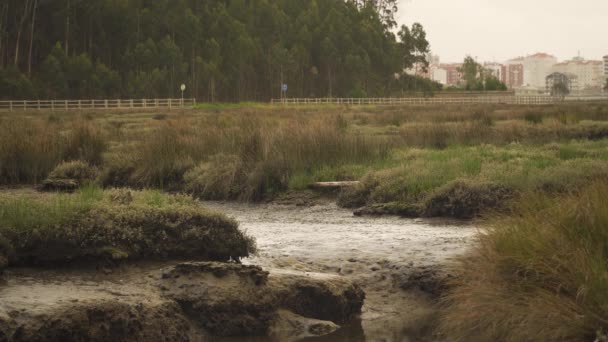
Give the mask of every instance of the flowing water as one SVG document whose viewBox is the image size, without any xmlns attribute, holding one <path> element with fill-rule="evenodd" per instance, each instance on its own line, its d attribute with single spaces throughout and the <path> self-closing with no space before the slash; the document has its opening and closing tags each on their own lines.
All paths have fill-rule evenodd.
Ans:
<svg viewBox="0 0 608 342">
<path fill-rule="evenodd" d="M 408 287 L 408 276 L 417 272 L 432 272 L 439 267 L 449 266 L 454 258 L 466 251 L 478 231 L 468 222 L 441 220 L 404 219 L 396 217 L 354 217 L 351 211 L 339 208 L 332 203 L 307 207 L 302 207 L 271 204 L 257 205 L 211 202 L 205 202 L 208 207 L 223 212 L 239 221 L 241 228 L 257 239 L 259 254 L 243 263 L 259 265 L 271 271 L 275 269 L 339 274 L 349 278 L 362 286 L 366 293 L 366 299 L 360 322 L 344 327 L 332 335 L 308 340 L 322 341 L 406 341 L 431 338 L 428 330 L 435 313 L 430 296 L 420 290 Z M 222 341 L 255 341 L 252 339 L 233 339 Z"/>
</svg>

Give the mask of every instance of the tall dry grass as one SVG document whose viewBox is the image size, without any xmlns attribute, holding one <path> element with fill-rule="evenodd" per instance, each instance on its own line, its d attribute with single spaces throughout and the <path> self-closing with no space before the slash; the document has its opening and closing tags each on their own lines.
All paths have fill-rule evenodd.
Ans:
<svg viewBox="0 0 608 342">
<path fill-rule="evenodd" d="M 461 274 L 452 291 L 444 299 L 444 313 L 442 317 L 441 330 L 450 340 L 461 341 L 592 341 L 596 338 L 605 338 L 608 331 L 608 209 L 608 183 L 600 181 L 563 197 L 551 197 L 540 193 L 526 195 L 511 215 L 498 217 L 487 223 L 490 228 L 481 235 L 477 244 L 469 256 L 461 260 L 460 267 Z"/>
<path fill-rule="evenodd" d="M 74 121 L 65 127 L 50 120 L 25 118 L 5 118 L 0 121 L 0 184 L 38 183 L 43 180 L 53 168 L 63 161 L 80 160 L 97 165 L 101 164 L 103 155 L 107 148 L 106 138 L 101 129 L 97 128 L 92 122 L 80 120 Z"/>
<path fill-rule="evenodd" d="M 116 161 L 116 166 L 110 161 L 105 174 L 114 175 L 120 169 L 130 169 L 129 181 L 131 185 L 146 187 L 158 187 L 169 189 L 189 190 L 204 198 L 237 198 L 247 200 L 260 199 L 266 195 L 287 189 L 292 174 L 329 165 L 339 165 L 347 163 L 365 163 L 388 158 L 394 145 L 387 137 L 365 135 L 347 130 L 347 121 L 342 116 L 323 116 L 282 118 L 250 116 L 241 117 L 190 119 L 173 119 L 157 123 L 142 138 L 140 142 L 125 150 L 132 162 L 131 168 L 124 166 L 125 158 Z M 111 177 L 106 177 L 106 184 L 116 185 Z"/>
</svg>

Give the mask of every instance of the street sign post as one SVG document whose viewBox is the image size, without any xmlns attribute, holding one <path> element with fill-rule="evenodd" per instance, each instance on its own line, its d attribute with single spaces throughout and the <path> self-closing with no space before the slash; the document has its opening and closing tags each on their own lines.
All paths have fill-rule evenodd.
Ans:
<svg viewBox="0 0 608 342">
<path fill-rule="evenodd" d="M 186 90 L 186 86 L 187 85 L 183 84 L 180 86 L 181 92 L 181 105 L 183 108 L 184 104 L 184 91 Z"/>
<path fill-rule="evenodd" d="M 286 84 L 282 84 L 281 87 L 281 98 L 284 100 L 286 97 L 286 93 L 288 89 L 288 85 Z"/>
</svg>

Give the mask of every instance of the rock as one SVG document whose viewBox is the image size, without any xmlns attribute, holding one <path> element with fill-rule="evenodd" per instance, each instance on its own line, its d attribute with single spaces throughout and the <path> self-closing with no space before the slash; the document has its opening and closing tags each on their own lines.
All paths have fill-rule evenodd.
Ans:
<svg viewBox="0 0 608 342">
<path fill-rule="evenodd" d="M 298 340 L 309 337 L 327 335 L 334 332 L 341 327 L 330 321 L 325 321 L 303 317 L 287 310 L 279 310 L 275 319 L 273 320 L 269 335 L 274 338 L 281 341 L 288 340 Z"/>
</svg>

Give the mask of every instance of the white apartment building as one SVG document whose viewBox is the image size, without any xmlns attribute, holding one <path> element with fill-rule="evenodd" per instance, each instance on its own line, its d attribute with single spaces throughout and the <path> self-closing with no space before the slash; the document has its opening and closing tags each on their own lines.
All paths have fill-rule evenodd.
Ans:
<svg viewBox="0 0 608 342">
<path fill-rule="evenodd" d="M 551 55 L 544 53 L 539 53 L 522 58 L 524 59 L 520 62 L 523 66 L 523 82 L 525 86 L 536 88 L 543 91 L 546 87 L 546 77 L 552 73 L 552 69 L 555 64 L 557 64 L 557 58 Z"/>
<path fill-rule="evenodd" d="M 579 56 L 571 60 L 562 62 L 554 65 L 551 71 L 566 74 L 571 74 L 576 75 L 578 84 L 577 83 L 577 88 L 581 90 L 601 88 L 604 81 L 604 73 L 602 61 L 585 60 Z"/>
<path fill-rule="evenodd" d="M 447 70 L 441 67 L 440 65 L 435 64 L 430 66 L 430 74 L 431 80 L 438 82 L 444 85 L 447 85 L 448 79 L 448 75 Z"/>
</svg>

